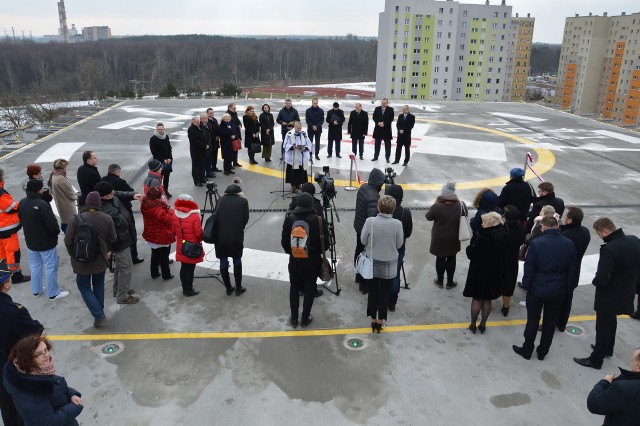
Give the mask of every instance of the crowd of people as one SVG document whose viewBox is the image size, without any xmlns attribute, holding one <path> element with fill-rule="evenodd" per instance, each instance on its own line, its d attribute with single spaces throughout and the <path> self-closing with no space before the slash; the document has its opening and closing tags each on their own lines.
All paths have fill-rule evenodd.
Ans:
<svg viewBox="0 0 640 426">
<path fill-rule="evenodd" d="M 139 203 L 143 222 L 142 239 L 151 250 L 149 278 L 172 280 L 170 251 L 175 242 L 183 296 L 190 297 L 200 294 L 193 284 L 196 265 L 204 260 L 203 212 L 190 194 L 180 194 L 172 204 L 169 186 L 173 165 L 172 143 L 159 122 L 148 144 L 152 155 L 142 192 L 138 193 L 120 176 L 121 166 L 112 163 L 101 177 L 96 151 L 84 151 L 76 176 L 81 192 L 77 192 L 67 176 L 68 160 L 57 159 L 46 183 L 40 165 L 29 165 L 23 187 L 26 196 L 18 201 L 4 189 L 4 172 L 0 168 L 0 361 L 4 367 L 4 386 L 0 386 L 4 424 L 44 424 L 42 419 L 72 424 L 83 409 L 81 395 L 56 374 L 49 340 L 42 336 L 43 328 L 21 304 L 13 303 L 8 293 L 13 283 L 30 282 L 34 298 L 44 293 L 52 300 L 64 299 L 70 292 L 58 288 L 58 236 L 62 231 L 80 294 L 98 329 L 106 323 L 104 296 L 106 271 L 113 273 L 112 294 L 119 305 L 135 305 L 140 299 L 132 285 L 132 267 L 144 261 L 138 254 L 136 221 L 132 203 Z M 455 182 L 447 182 L 424 216 L 432 224 L 429 252 L 435 257 L 434 286 L 447 291 L 456 288 L 456 259 L 464 244 L 463 227 L 472 230 L 465 253 L 470 262 L 462 295 L 470 299 L 470 332 L 485 334 L 494 299 L 502 298 L 501 314 L 508 317 L 512 296 L 518 283 L 526 291 L 527 320 L 522 347 L 513 345 L 513 352 L 528 360 L 532 356 L 538 331 L 542 332 L 536 352 L 540 361 L 548 354 L 556 330 L 565 331 L 571 310 L 573 293 L 579 282 L 580 265 L 590 240 L 589 230 L 583 225 L 584 213 L 578 206 L 565 206 L 551 182 L 540 182 L 536 190 L 524 178 L 524 169 L 514 168 L 499 195 L 488 187 L 479 191 L 472 204 L 477 213 L 469 220 L 469 207 L 457 197 Z M 218 123 L 211 108 L 192 119 L 188 132 L 194 186 L 203 187 L 218 171 L 230 176 L 238 166 L 238 152 L 242 147 L 242 127 L 251 165 L 257 163 L 254 155 L 261 152 L 265 162 L 271 161 L 275 122 L 282 127 L 281 155 L 286 164 L 286 179 L 297 193 L 282 224 L 281 247 L 289 256 L 290 327 L 309 327 L 314 299 L 323 294 L 316 284 L 323 271 L 331 237 L 325 212 L 304 167 L 319 156 L 319 141 L 324 121 L 328 123 L 329 139 L 327 154 L 340 157 L 342 125 L 347 120 L 337 101 L 326 115 L 315 98 L 306 113 L 307 132 L 302 129 L 299 116 L 289 99 L 275 120 L 267 103 L 258 117 L 250 105 L 240 121 L 234 104 L 230 104 Z M 413 230 L 412 212 L 403 205 L 403 186 L 389 182 L 382 171 L 374 167 L 357 192 L 354 219 L 356 277 L 360 292 L 368 296 L 366 316 L 370 318 L 372 333 L 384 330 L 389 314 L 396 311 L 407 245 Z M 596 339 L 589 357 L 573 359 L 582 366 L 600 369 L 605 358 L 613 355 L 618 315 L 626 314 L 640 321 L 640 299 L 634 308 L 635 295 L 640 293 L 640 239 L 624 233 L 609 218 L 597 218 L 592 227 L 604 242 L 595 278 Z M 215 206 L 211 236 L 226 294 L 240 296 L 247 290 L 242 284 L 244 235 L 249 219 L 249 203 L 243 192 L 241 178 L 235 177 Z M 608 376 L 595 387 L 588 400 L 591 411 L 623 416 L 630 412 L 627 405 L 612 408 L 611 395 L 637 392 L 640 381 L 640 351 L 633 353 L 631 373 L 624 370 L 621 378 Z M 390 162 L 393 110 L 385 98 L 373 114 L 376 161 L 384 141 L 385 159 Z M 353 154 L 363 158 L 363 140 L 368 131 L 368 115 L 358 103 L 347 119 Z M 394 164 L 399 163 L 404 148 L 404 166 L 410 161 L 409 142 L 415 119 L 406 105 L 397 120 L 398 142 Z M 17 232 L 23 229 L 32 275 L 24 275 L 20 267 L 20 247 Z M 519 261 L 525 261 L 522 282 L 517 283 Z M 223 157 L 223 170 L 217 168 L 218 151 Z M 54 199 L 59 214 L 56 218 L 50 203 Z M 39 398 L 33 393 L 47 393 L 48 398 Z M 234 285 L 229 274 L 233 262 Z M 299 314 L 300 296 L 304 303 Z"/>
</svg>

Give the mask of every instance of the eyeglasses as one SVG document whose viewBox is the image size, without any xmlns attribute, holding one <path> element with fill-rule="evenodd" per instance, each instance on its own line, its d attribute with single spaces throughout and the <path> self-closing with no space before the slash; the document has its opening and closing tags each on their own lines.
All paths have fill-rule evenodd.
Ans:
<svg viewBox="0 0 640 426">
<path fill-rule="evenodd" d="M 34 358 L 38 358 L 43 356 L 44 355 L 48 355 L 50 352 L 48 348 L 45 348 L 43 351 L 35 353 L 34 356 Z"/>
</svg>

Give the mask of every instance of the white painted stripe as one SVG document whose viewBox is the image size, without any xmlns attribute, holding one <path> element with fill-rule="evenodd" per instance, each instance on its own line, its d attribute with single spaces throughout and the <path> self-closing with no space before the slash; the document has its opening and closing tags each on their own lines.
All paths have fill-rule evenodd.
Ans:
<svg viewBox="0 0 640 426">
<path fill-rule="evenodd" d="M 599 254 L 595 254 L 593 255 L 587 255 L 583 257 L 581 265 L 581 270 L 579 280 L 579 286 L 587 285 L 591 285 L 596 272 L 599 258 Z M 519 262 L 518 281 L 522 281 L 523 273 L 523 268 L 524 262 Z"/>
<path fill-rule="evenodd" d="M 438 137 L 427 137 L 417 143 L 417 148 L 412 152 L 436 155 L 443 155 L 483 160 L 506 161 L 506 151 L 503 143 L 481 141 Z"/>
<path fill-rule="evenodd" d="M 594 130 L 593 133 L 596 133 L 605 136 L 624 141 L 629 142 L 635 144 L 640 144 L 640 138 L 627 135 L 619 133 L 606 130 Z"/>
<path fill-rule="evenodd" d="M 490 113 L 490 115 L 507 118 L 511 118 L 524 121 L 540 122 L 547 121 L 547 119 L 544 119 L 535 117 L 518 115 L 509 113 L 496 112 L 494 113 Z"/>
<path fill-rule="evenodd" d="M 148 118 L 140 117 L 138 118 L 132 119 L 118 122 L 99 127 L 100 129 L 104 129 L 115 130 L 120 129 L 142 123 L 147 122 L 154 121 L 154 118 Z"/>
<path fill-rule="evenodd" d="M 62 158 L 68 161 L 74 153 L 87 142 L 68 142 L 66 143 L 58 143 L 54 145 L 50 148 L 41 154 L 34 162 L 37 163 L 46 163 L 55 161 L 57 159 Z"/>
</svg>

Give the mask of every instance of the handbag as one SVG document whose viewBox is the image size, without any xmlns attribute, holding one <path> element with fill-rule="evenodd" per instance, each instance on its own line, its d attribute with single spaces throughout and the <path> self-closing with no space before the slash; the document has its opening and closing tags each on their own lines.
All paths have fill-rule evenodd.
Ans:
<svg viewBox="0 0 640 426">
<path fill-rule="evenodd" d="M 326 282 L 330 281 L 333 277 L 333 272 L 330 264 L 327 258 L 325 253 L 324 234 L 322 227 L 322 217 L 318 216 L 319 221 L 318 222 L 319 226 L 320 238 L 322 253 L 322 262 L 321 269 L 318 276 L 322 281 Z"/>
<path fill-rule="evenodd" d="M 528 250 L 528 245 L 527 243 L 523 243 L 520 247 L 519 249 L 518 256 L 518 260 L 523 261 L 525 261 Z"/>
<path fill-rule="evenodd" d="M 237 139 L 233 139 L 232 142 L 231 146 L 233 151 L 238 151 L 242 149 L 242 143 L 240 139 L 236 138 Z"/>
<path fill-rule="evenodd" d="M 361 275 L 363 279 L 373 279 L 373 271 L 374 267 L 372 254 L 370 258 L 366 253 L 366 247 L 358 256 L 356 260 L 356 268 L 357 272 Z M 373 249 L 373 219 L 371 222 L 371 246 Z"/>
<path fill-rule="evenodd" d="M 256 153 L 261 153 L 262 150 L 260 142 L 256 142 L 258 143 L 251 143 L 250 146 L 251 152 L 255 154 Z"/>
<path fill-rule="evenodd" d="M 181 254 L 187 257 L 192 259 L 196 259 L 200 257 L 203 253 L 203 249 L 201 244 L 197 244 L 183 239 L 182 241 Z M 180 219 L 180 223 L 181 231 L 182 235 L 184 235 L 181 218 Z"/>
<path fill-rule="evenodd" d="M 460 202 L 461 210 L 461 215 L 459 225 L 459 241 L 466 241 L 471 239 L 471 231 L 468 217 L 468 213 L 465 215 L 464 208 L 462 202 Z"/>
<path fill-rule="evenodd" d="M 173 171 L 172 168 L 172 162 L 168 163 L 164 163 L 163 161 L 162 166 L 162 173 L 170 173 Z"/>
</svg>

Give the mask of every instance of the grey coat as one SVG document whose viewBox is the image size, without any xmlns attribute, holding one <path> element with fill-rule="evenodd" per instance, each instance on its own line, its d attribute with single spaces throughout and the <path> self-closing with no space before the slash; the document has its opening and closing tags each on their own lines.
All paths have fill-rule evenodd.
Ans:
<svg viewBox="0 0 640 426">
<path fill-rule="evenodd" d="M 438 257 L 444 257 L 453 256 L 461 250 L 459 235 L 460 218 L 462 215 L 461 206 L 461 202 L 457 200 L 451 200 L 447 201 L 438 199 L 430 208 L 425 215 L 427 220 L 434 222 L 431 233 L 430 253 Z M 468 216 L 467 207 L 462 202 L 462 208 Z"/>
<path fill-rule="evenodd" d="M 82 219 L 87 222 L 93 224 L 97 229 L 99 241 L 101 256 L 98 256 L 90 262 L 84 263 L 78 261 L 71 257 L 71 262 L 74 273 L 81 275 L 88 275 L 100 273 L 107 269 L 106 257 L 108 252 L 107 243 L 112 244 L 116 239 L 116 233 L 114 224 L 112 218 L 107 214 L 93 209 L 81 208 Z M 75 218 L 72 218 L 68 225 L 64 240 L 65 245 L 69 254 L 72 254 L 75 231 L 77 224 Z"/>
<path fill-rule="evenodd" d="M 390 279 L 396 277 L 397 273 L 397 268 L 398 250 L 404 243 L 404 237 L 402 223 L 398 220 L 393 218 L 391 214 L 386 214 L 380 213 L 375 217 L 371 217 L 366 220 L 361 233 L 361 243 L 365 246 L 365 250 L 368 256 L 374 259 L 374 278 Z"/>
<path fill-rule="evenodd" d="M 73 215 L 77 213 L 77 202 L 78 196 L 71 183 L 67 177 L 60 175 L 53 175 L 51 178 L 51 187 L 50 189 L 58 211 L 61 223 L 65 224 L 69 223 Z"/>
</svg>

